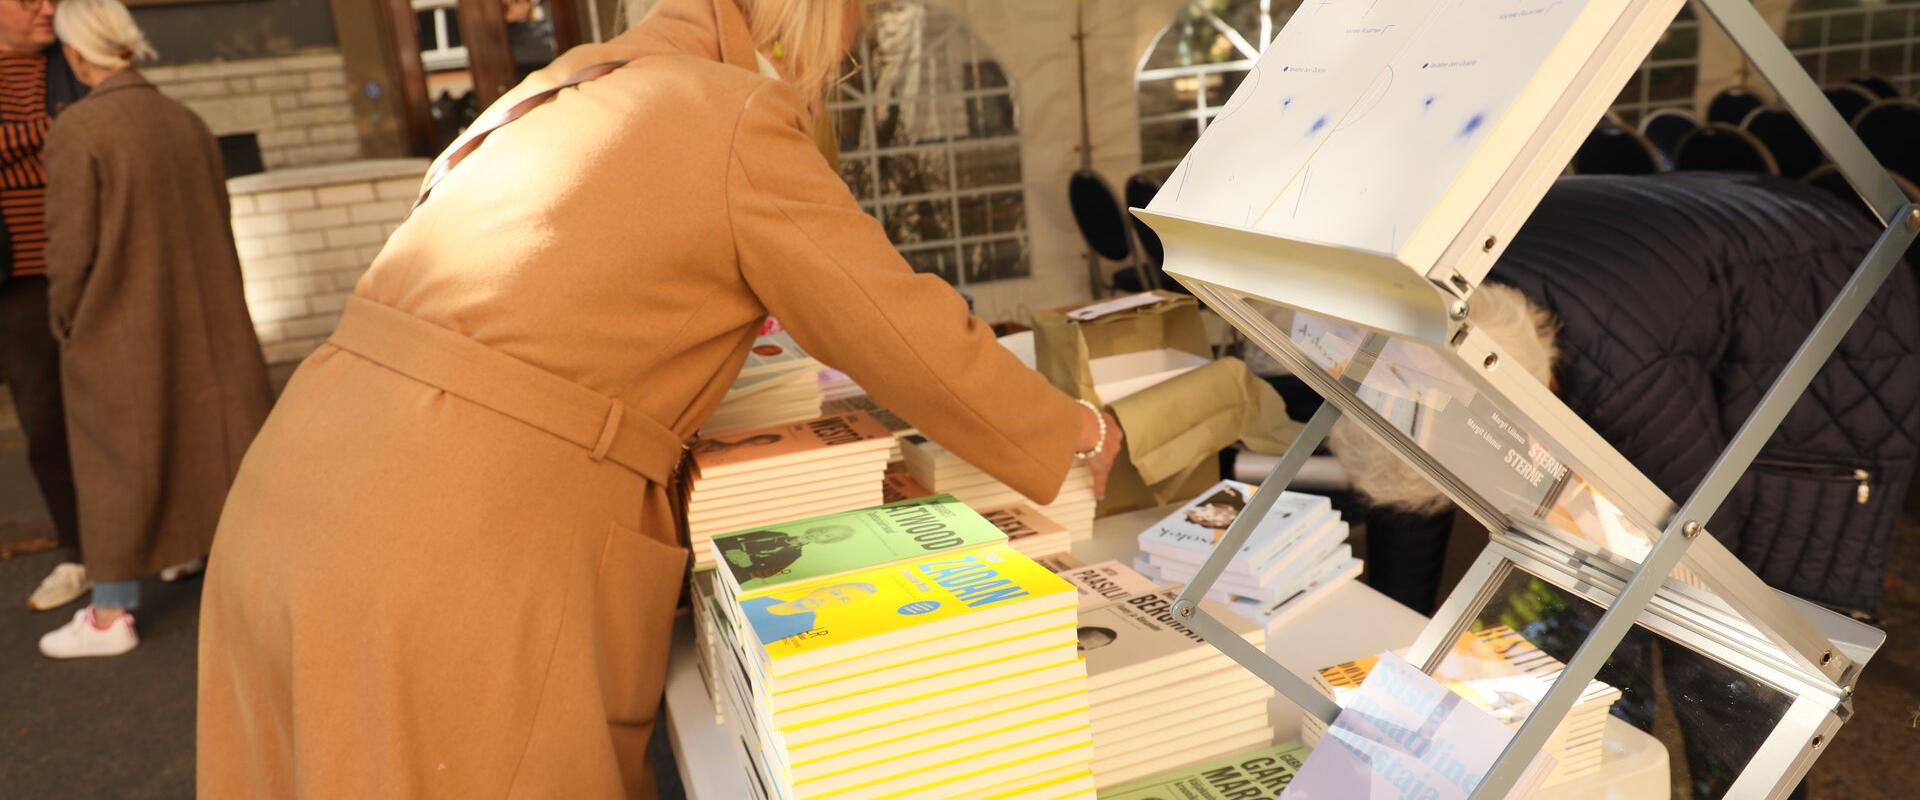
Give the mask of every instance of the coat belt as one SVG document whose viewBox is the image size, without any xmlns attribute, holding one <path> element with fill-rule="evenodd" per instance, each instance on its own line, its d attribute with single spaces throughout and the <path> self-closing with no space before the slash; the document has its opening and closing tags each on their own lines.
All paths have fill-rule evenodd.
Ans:
<svg viewBox="0 0 1920 800">
<path fill-rule="evenodd" d="M 384 305 L 359 297 L 351 297 L 329 344 L 579 446 L 596 462 L 604 460 L 619 464 L 660 485 L 681 488 L 688 443 L 666 427 L 620 401 L 491 348 L 471 338 Z"/>
</svg>

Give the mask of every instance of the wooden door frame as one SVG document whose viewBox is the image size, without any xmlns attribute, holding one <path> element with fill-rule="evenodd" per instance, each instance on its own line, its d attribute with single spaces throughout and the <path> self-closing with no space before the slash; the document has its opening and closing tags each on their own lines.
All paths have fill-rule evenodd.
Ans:
<svg viewBox="0 0 1920 800">
<path fill-rule="evenodd" d="M 573 0 L 546 0 L 556 44 L 556 55 L 586 42 L 591 35 L 588 29 L 588 18 L 582 7 L 583 3 Z M 593 0 L 586 0 L 589 4 Z"/>
<path fill-rule="evenodd" d="M 419 46 L 417 18 L 409 0 L 379 0 L 383 16 L 386 20 L 387 46 L 393 66 L 393 86 L 400 99 L 407 143 L 410 151 L 419 156 L 434 156 L 436 128 L 433 121 L 425 71 Z"/>
<path fill-rule="evenodd" d="M 337 27 L 344 21 L 367 21 L 343 27 L 342 54 L 349 50 L 349 33 L 355 52 L 381 55 L 379 68 L 363 78 L 390 88 L 392 96 L 385 106 L 399 124 L 382 129 L 380 139 L 387 143 L 376 151 L 397 146 L 408 155 L 431 157 L 437 153 L 437 129 L 432 116 L 432 101 L 420 52 L 416 17 L 410 0 L 332 0 Z M 474 76 L 475 101 L 483 109 L 515 83 L 515 67 L 500 0 L 457 0 L 455 12 L 463 43 L 469 48 L 468 69 Z M 546 0 L 558 52 L 587 42 L 591 37 L 584 4 L 595 0 Z"/>
</svg>

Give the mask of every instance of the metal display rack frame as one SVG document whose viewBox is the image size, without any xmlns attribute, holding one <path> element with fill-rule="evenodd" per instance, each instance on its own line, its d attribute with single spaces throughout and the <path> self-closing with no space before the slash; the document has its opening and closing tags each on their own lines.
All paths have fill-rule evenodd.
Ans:
<svg viewBox="0 0 1920 800">
<path fill-rule="evenodd" d="M 1472 795 L 1475 799 L 1505 797 L 1634 624 L 1710 659 L 1790 701 L 1733 783 L 1727 797 L 1778 798 L 1791 791 L 1849 715 L 1857 675 L 1885 638 L 1879 631 L 1767 587 L 1704 528 L 1920 233 L 1920 215 L 1748 0 L 1700 0 L 1887 228 L 1693 493 L 1677 505 L 1524 369 L 1498 369 L 1508 358 L 1498 345 L 1467 320 L 1472 294 L 1615 94 L 1680 8 L 1678 0 L 1635 2 L 1550 118 L 1501 178 L 1447 250 L 1418 281 L 1385 282 L 1377 269 L 1336 285 L 1312 286 L 1330 273 L 1298 265 L 1330 247 L 1290 243 L 1294 261 L 1263 273 L 1247 266 L 1262 244 L 1235 233 L 1208 241 L 1203 224 L 1147 209 L 1134 209 L 1167 242 L 1167 272 L 1317 391 L 1324 402 L 1183 591 L 1174 610 L 1196 633 L 1328 725 L 1341 711 L 1333 701 L 1206 613 L 1200 603 L 1340 416 L 1348 416 L 1414 466 L 1491 533 L 1489 543 L 1407 654 L 1408 661 L 1430 673 L 1517 569 L 1605 610 Z M 1588 545 L 1544 521 L 1552 495 L 1533 513 L 1484 488 L 1487 477 L 1457 470 L 1361 396 L 1370 370 L 1416 348 L 1446 363 L 1465 393 L 1522 427 L 1644 535 L 1646 548 L 1630 554 Z M 1313 359 L 1275 319 L 1274 311 L 1330 316 L 1355 326 L 1361 340 L 1339 369 Z M 1347 299 L 1368 281 L 1380 282 L 1378 297 Z M 1347 269 L 1343 254 L 1325 253 L 1331 268 Z M 1647 33 L 1652 14 L 1666 18 Z"/>
</svg>

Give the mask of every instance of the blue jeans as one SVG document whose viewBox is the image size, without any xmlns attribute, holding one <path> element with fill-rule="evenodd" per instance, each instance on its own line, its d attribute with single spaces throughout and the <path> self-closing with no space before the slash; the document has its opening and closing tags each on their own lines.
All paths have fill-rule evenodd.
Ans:
<svg viewBox="0 0 1920 800">
<path fill-rule="evenodd" d="M 140 602 L 140 588 L 138 580 L 125 580 L 127 581 L 95 582 L 92 588 L 91 605 L 97 608 L 111 610 L 129 610 L 138 609 Z"/>
</svg>

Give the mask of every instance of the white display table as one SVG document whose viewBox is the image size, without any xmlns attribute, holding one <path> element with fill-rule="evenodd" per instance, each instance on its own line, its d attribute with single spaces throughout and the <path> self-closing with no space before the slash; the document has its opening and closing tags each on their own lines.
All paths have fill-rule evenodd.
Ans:
<svg viewBox="0 0 1920 800">
<path fill-rule="evenodd" d="M 1320 603 L 1291 616 L 1268 631 L 1268 650 L 1282 665 L 1305 677 L 1323 666 L 1408 646 L 1425 625 L 1427 619 L 1358 582 L 1345 584 Z M 744 762 L 738 753 L 738 739 L 715 722 L 715 714 L 696 663 L 689 618 L 683 615 L 676 629 L 665 689 L 665 723 L 688 800 L 732 800 L 747 796 Z M 1608 721 L 1607 759 L 1601 773 L 1576 785 L 1559 786 L 1537 796 L 1557 800 L 1599 800 L 1606 798 L 1661 800 L 1669 796 L 1667 752 L 1656 739 L 1616 719 Z M 1088 563 L 1114 559 L 1129 564 L 1136 553 L 1136 533 L 1171 510 L 1156 509 L 1099 519 L 1092 539 L 1074 544 L 1074 556 Z M 1301 711 L 1291 703 L 1276 697 L 1270 710 L 1278 741 L 1298 740 Z"/>
</svg>

